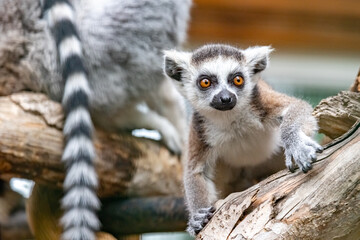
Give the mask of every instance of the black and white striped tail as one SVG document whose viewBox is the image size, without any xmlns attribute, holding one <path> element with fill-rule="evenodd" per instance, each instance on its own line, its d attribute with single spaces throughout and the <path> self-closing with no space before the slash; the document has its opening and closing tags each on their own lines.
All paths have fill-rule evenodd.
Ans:
<svg viewBox="0 0 360 240">
<path fill-rule="evenodd" d="M 96 211 L 100 208 L 100 203 L 96 193 L 98 183 L 94 165 L 95 152 L 92 140 L 93 127 L 89 111 L 89 96 L 91 93 L 88 82 L 86 70 L 83 63 L 82 48 L 81 43 L 75 23 L 75 13 L 73 8 L 67 0 L 45 0 L 44 5 L 44 14 L 47 19 L 55 40 L 62 71 L 62 75 L 65 85 L 62 103 L 66 114 L 66 118 L 63 132 L 64 132 L 66 143 L 62 158 L 66 166 L 66 175 L 64 183 L 64 188 L 65 194 L 62 200 L 62 205 L 64 212 L 61 222 L 64 229 L 62 239 L 67 240 L 94 240 L 95 236 L 94 232 L 99 229 L 100 223 L 96 215 Z"/>
</svg>

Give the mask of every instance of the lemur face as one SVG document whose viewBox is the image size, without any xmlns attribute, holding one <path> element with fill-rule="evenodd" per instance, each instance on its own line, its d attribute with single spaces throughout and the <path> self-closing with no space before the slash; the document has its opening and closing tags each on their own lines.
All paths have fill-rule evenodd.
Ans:
<svg viewBox="0 0 360 240">
<path fill-rule="evenodd" d="M 185 98 L 190 102 L 195 110 L 204 114 L 216 111 L 225 111 L 229 113 L 233 112 L 240 111 L 244 105 L 248 105 L 250 100 L 253 89 L 257 81 L 257 77 L 258 73 L 265 69 L 268 59 L 268 55 L 272 50 L 268 47 L 257 47 L 244 50 L 239 49 L 225 45 L 207 45 L 190 53 L 186 52 L 170 51 L 165 52 L 165 73 L 171 78 Z"/>
<path fill-rule="evenodd" d="M 237 59 L 233 57 L 228 57 L 220 55 L 213 58 L 193 60 L 195 63 L 189 84 L 191 87 L 187 88 L 188 94 L 192 96 L 192 98 L 196 98 L 194 103 L 196 107 L 201 109 L 212 108 L 207 110 L 229 111 L 233 109 L 237 104 L 241 104 L 242 99 L 247 96 L 253 85 L 249 76 L 247 68 L 244 65 L 244 61 L 241 59 Z M 203 100 L 200 107 L 199 99 Z"/>
</svg>

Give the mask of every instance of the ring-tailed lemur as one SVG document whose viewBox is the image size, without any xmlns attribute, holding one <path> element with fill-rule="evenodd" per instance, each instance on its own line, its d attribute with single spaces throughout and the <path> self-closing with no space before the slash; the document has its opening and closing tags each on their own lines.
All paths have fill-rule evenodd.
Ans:
<svg viewBox="0 0 360 240">
<path fill-rule="evenodd" d="M 95 213 L 99 206 L 99 202 L 95 192 L 98 184 L 93 164 L 95 153 L 92 141 L 92 120 L 100 127 L 112 131 L 140 128 L 154 129 L 160 132 L 162 139 L 169 149 L 176 153 L 181 152 L 182 142 L 182 134 L 186 125 L 184 113 L 179 104 L 181 99 L 169 80 L 162 75 L 162 50 L 179 46 L 185 38 L 191 0 L 107 0 L 103 1 L 93 0 L 2 0 L 0 4 L 0 19 L 2 23 L 0 27 L 0 56 L 13 56 L 16 68 L 20 73 L 26 89 L 45 93 L 55 100 L 63 102 L 66 115 L 64 130 L 66 138 L 66 146 L 62 157 L 66 164 L 67 170 L 64 186 L 66 193 L 62 202 L 65 212 L 61 222 L 64 228 L 63 239 L 94 239 L 94 231 L 100 227 Z M 1 64 L 0 83 L 17 76 L 15 70 Z M 147 107 L 140 107 L 145 103 Z"/>
<path fill-rule="evenodd" d="M 262 163 L 277 155 L 285 154 L 287 167 L 293 172 L 296 164 L 305 173 L 312 168 L 311 162 L 316 159 L 316 152 L 323 149 L 311 137 L 318 127 L 315 118 L 311 115 L 312 109 L 306 102 L 274 91 L 260 78 L 260 74 L 268 64 L 269 53 L 273 50 L 268 47 L 254 47 L 243 50 L 225 45 L 207 45 L 191 52 L 166 51 L 164 71 L 173 81 L 181 93 L 190 103 L 194 110 L 189 138 L 184 174 L 185 195 L 190 215 L 187 231 L 194 236 L 204 227 L 211 217 L 214 211 L 213 205 L 217 199 L 228 193 L 225 189 L 234 183 L 232 178 L 240 167 L 255 165 Z"/>
</svg>

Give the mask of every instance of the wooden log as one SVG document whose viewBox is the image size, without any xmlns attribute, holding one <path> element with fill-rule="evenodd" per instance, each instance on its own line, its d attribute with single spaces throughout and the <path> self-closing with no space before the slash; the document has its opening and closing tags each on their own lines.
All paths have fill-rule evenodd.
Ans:
<svg viewBox="0 0 360 240">
<path fill-rule="evenodd" d="M 278 172 L 256 185 L 242 192 L 229 195 L 226 199 L 217 202 L 217 209 L 213 217 L 196 239 L 212 240 L 231 239 L 264 239 L 268 240 L 277 239 L 360 239 L 359 226 L 360 212 L 360 122 L 359 120 L 350 131 L 345 135 L 326 146 L 324 152 L 319 155 L 313 169 L 305 175 L 300 170 L 292 174 L 286 170 Z"/>
<path fill-rule="evenodd" d="M 63 147 L 63 138 L 62 131 L 63 118 L 61 105 L 49 100 L 44 94 L 28 93 L 23 92 L 0 98 L 0 178 L 7 179 L 17 177 L 31 179 L 37 182 L 60 188 L 64 177 L 64 169 L 60 160 Z M 99 195 L 104 196 L 124 195 L 133 196 L 171 195 L 176 196 L 182 195 L 182 167 L 178 156 L 173 155 L 164 147 L 156 141 L 134 137 L 129 134 L 112 134 L 97 130 L 95 140 L 95 146 L 97 151 L 96 168 L 99 176 L 100 184 Z"/>
<path fill-rule="evenodd" d="M 319 132 L 324 134 L 333 139 L 337 138 L 343 134 L 358 120 L 360 120 L 360 94 L 355 92 L 345 91 L 341 91 L 338 95 L 329 97 L 321 101 L 318 106 L 315 107 L 313 114 L 317 119 L 320 127 Z"/>
</svg>

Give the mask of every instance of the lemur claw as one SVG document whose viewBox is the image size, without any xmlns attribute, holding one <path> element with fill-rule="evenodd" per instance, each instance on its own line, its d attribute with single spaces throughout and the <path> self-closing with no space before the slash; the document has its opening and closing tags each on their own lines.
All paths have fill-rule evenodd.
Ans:
<svg viewBox="0 0 360 240">
<path fill-rule="evenodd" d="M 202 208 L 198 209 L 196 213 L 191 216 L 188 225 L 187 230 L 190 235 L 195 236 L 203 229 L 210 220 L 212 217 L 215 211 L 215 208 L 213 207 L 209 207 L 207 208 Z"/>
<path fill-rule="evenodd" d="M 295 167 L 294 164 L 291 164 L 291 166 L 288 166 L 288 170 L 292 173 L 296 172 L 295 171 Z"/>
<path fill-rule="evenodd" d="M 324 149 L 322 146 L 318 146 L 316 149 L 317 154 L 318 153 L 322 153 Z"/>
</svg>

